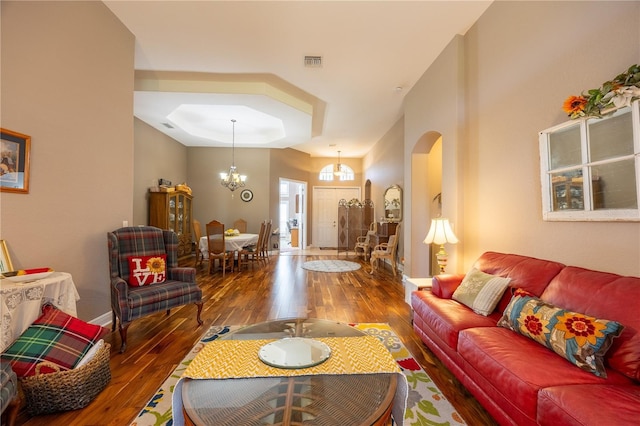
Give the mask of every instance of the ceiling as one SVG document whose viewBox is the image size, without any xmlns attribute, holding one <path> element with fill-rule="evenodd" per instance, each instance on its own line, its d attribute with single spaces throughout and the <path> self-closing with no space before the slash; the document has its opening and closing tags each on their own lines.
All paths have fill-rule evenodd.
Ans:
<svg viewBox="0 0 640 426">
<path fill-rule="evenodd" d="M 317 156 L 325 156 L 362 157 L 402 117 L 402 99 L 456 34 L 465 34 L 492 1 L 217 1 L 211 0 L 189 1 L 105 1 L 105 4 L 136 37 L 134 113 L 136 117 L 187 146 L 230 146 L 233 140 L 236 147 L 289 147 Z M 321 65 L 305 66 L 305 56 L 321 57 Z M 233 131 L 231 119 L 237 120 Z"/>
</svg>

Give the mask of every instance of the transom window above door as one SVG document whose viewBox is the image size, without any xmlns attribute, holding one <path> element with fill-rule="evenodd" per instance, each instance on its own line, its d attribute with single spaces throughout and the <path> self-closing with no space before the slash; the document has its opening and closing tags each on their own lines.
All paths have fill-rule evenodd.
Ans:
<svg viewBox="0 0 640 426">
<path fill-rule="evenodd" d="M 346 181 L 353 181 L 355 178 L 355 174 L 352 168 L 347 165 L 343 164 L 340 165 L 340 171 L 336 170 L 333 164 L 331 164 L 326 166 L 320 171 L 319 176 L 319 180 L 324 181 L 331 181 L 335 180 Z"/>
</svg>

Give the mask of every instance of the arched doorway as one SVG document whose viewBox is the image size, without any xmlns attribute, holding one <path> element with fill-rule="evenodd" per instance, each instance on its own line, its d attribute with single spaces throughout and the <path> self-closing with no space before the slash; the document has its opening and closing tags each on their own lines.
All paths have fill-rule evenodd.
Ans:
<svg viewBox="0 0 640 426">
<path fill-rule="evenodd" d="M 427 277 L 437 274 L 437 265 L 434 260 L 433 254 L 430 246 L 424 244 L 423 241 L 428 231 L 431 219 L 441 214 L 442 174 L 442 137 L 440 133 L 431 131 L 424 134 L 417 141 L 412 151 L 411 160 L 411 242 L 411 274 L 413 278 Z"/>
</svg>

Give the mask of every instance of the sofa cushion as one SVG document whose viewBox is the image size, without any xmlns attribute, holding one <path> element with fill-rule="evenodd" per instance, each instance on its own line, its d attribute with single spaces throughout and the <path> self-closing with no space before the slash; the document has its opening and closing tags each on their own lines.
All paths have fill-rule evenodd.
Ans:
<svg viewBox="0 0 640 426">
<path fill-rule="evenodd" d="M 510 279 L 496 276 L 485 273 L 474 268 L 472 268 L 466 275 L 459 287 L 455 291 L 452 296 L 453 299 L 467 306 L 477 313 L 486 316 L 492 312 L 501 298 L 509 284 Z"/>
<path fill-rule="evenodd" d="M 129 269 L 130 273 L 128 283 L 132 286 L 142 286 L 152 284 L 163 283 L 166 279 L 166 254 L 159 254 L 161 255 L 143 256 L 132 256 L 128 257 Z"/>
<path fill-rule="evenodd" d="M 507 277 L 511 279 L 510 288 L 520 288 L 525 289 L 535 295 L 540 296 L 552 279 L 564 268 L 563 264 L 557 262 L 519 255 L 493 252 L 486 252 L 476 261 L 473 267 L 489 274 L 503 277 Z M 503 312 L 512 297 L 507 290 L 503 296 L 497 307 L 498 311 Z"/>
<path fill-rule="evenodd" d="M 606 377 L 606 371 L 604 365 L 604 355 L 611 345 L 614 338 L 619 335 L 623 327 L 617 322 L 595 318 L 587 315 L 566 310 L 545 302 L 525 291 L 517 290 L 498 323 L 498 325 L 519 333 L 547 347 L 582 369 L 601 377 Z"/>
<path fill-rule="evenodd" d="M 541 300 L 575 311 L 584 313 L 588 315 L 617 321 L 625 326 L 623 332 L 614 341 L 606 356 L 607 364 L 612 368 L 635 380 L 640 381 L 640 316 L 634 306 L 640 298 L 640 277 L 626 277 L 615 274 L 596 271 L 575 267 L 566 267 L 554 278 L 541 296 Z"/>
<path fill-rule="evenodd" d="M 540 425 L 548 425 L 581 426 L 594 423 L 594 419 L 607 419 L 611 424 L 622 425 L 636 425 L 640 416 L 640 386 L 634 385 L 567 385 L 551 387 L 540 390 L 538 397 L 538 416 L 537 420 Z"/>
<path fill-rule="evenodd" d="M 537 413 L 537 396 L 540 389 L 553 386 L 572 384 L 614 384 L 629 385 L 631 380 L 612 370 L 607 378 L 601 378 L 577 368 L 562 357 L 558 356 L 544 346 L 504 328 L 498 327 L 479 327 L 459 331 L 458 352 L 464 360 L 463 367 L 466 374 L 493 400 L 519 424 L 530 423 L 530 418 L 535 421 Z"/>
<path fill-rule="evenodd" d="M 419 316 L 440 339 L 448 345 L 451 349 L 456 350 L 458 343 L 458 333 L 462 330 L 474 327 L 495 327 L 500 316 L 497 312 L 487 317 L 476 314 L 467 307 L 458 302 L 451 299 L 442 299 L 434 295 L 430 290 L 416 291 L 412 295 L 412 303 L 414 310 L 414 316 Z"/>
<path fill-rule="evenodd" d="M 49 304 L 45 304 L 42 309 L 43 314 L 30 326 L 23 333 L 1 356 L 3 360 L 9 361 L 19 378 L 35 374 L 35 368 L 38 363 L 45 361 L 52 362 L 64 370 L 73 368 L 96 342 L 110 331 L 106 328 L 98 325 L 90 324 L 71 316 Z M 55 372 L 50 368 L 42 368 L 40 373 Z"/>
<path fill-rule="evenodd" d="M 196 283 L 188 283 L 171 280 L 167 280 L 163 285 L 150 285 L 138 287 L 129 287 L 127 294 L 127 304 L 132 318 L 138 318 L 156 312 L 167 310 L 190 303 L 194 303 L 198 301 L 202 298 L 202 291 Z"/>
</svg>

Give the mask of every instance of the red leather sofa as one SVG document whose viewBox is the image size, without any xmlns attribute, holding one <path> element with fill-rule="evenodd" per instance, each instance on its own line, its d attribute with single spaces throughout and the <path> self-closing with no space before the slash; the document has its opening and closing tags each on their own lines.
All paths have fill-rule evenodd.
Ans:
<svg viewBox="0 0 640 426">
<path fill-rule="evenodd" d="M 640 421 L 640 279 L 564 265 L 556 262 L 517 255 L 486 252 L 476 262 L 474 267 L 488 274 L 511 278 L 509 285 L 493 313 L 483 317 L 451 298 L 465 275 L 440 275 L 433 278 L 432 289 L 412 292 L 413 328 L 422 340 L 501 425 L 638 425 Z M 523 288 L 543 301 L 565 309 L 603 319 L 616 321 L 624 326 L 622 333 L 615 339 L 605 356 L 606 379 L 582 370 L 540 343 L 496 324 L 509 303 L 514 288 Z"/>
</svg>

